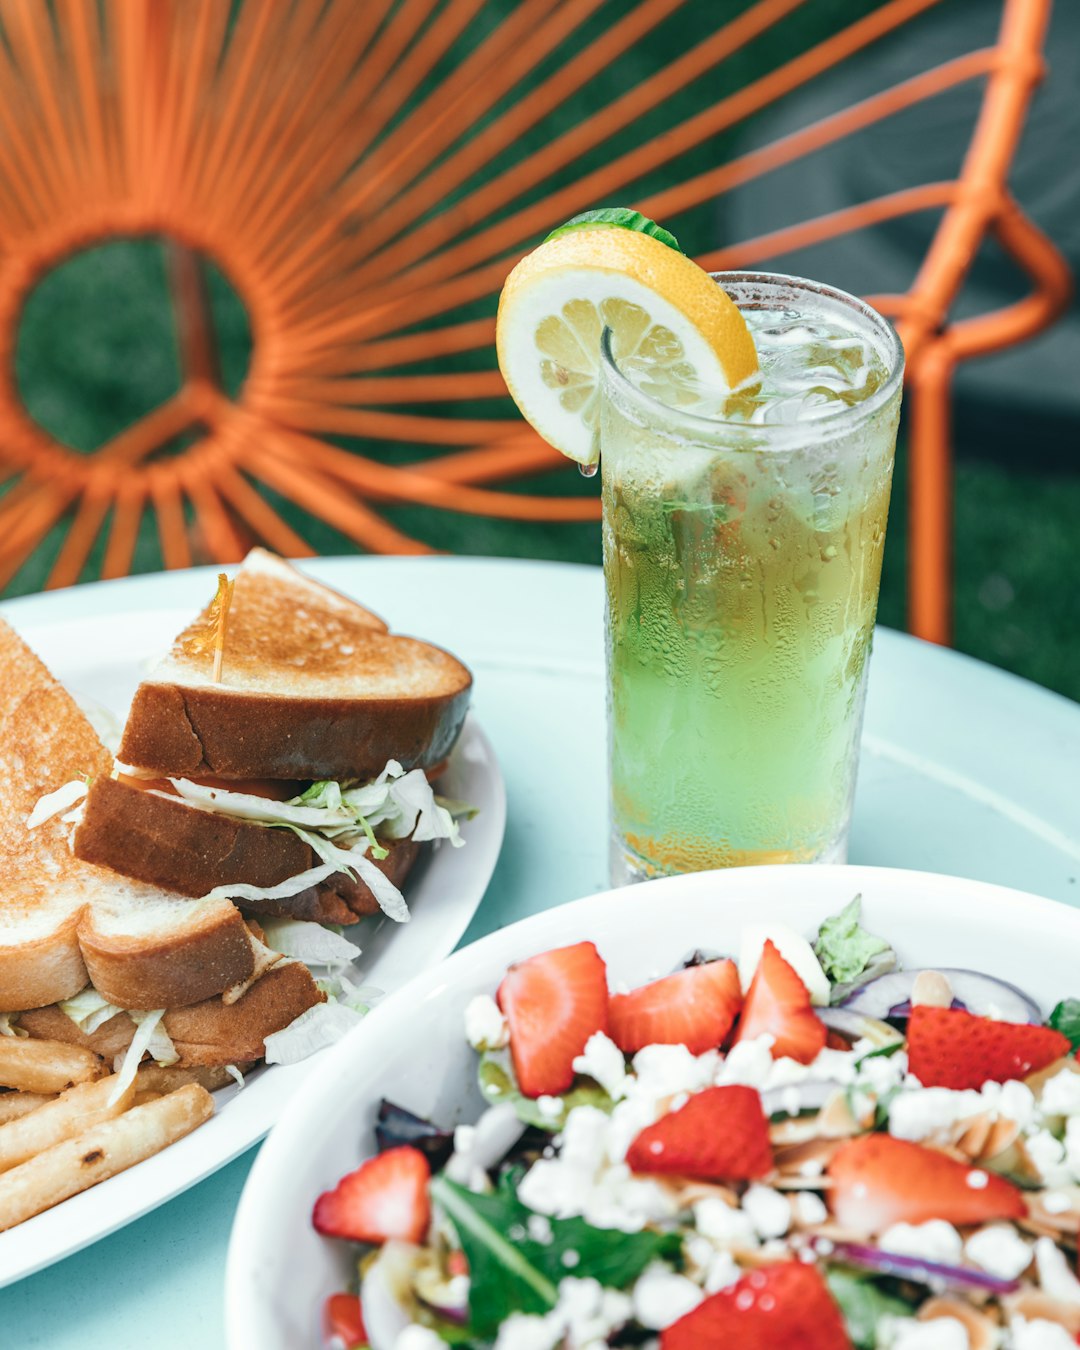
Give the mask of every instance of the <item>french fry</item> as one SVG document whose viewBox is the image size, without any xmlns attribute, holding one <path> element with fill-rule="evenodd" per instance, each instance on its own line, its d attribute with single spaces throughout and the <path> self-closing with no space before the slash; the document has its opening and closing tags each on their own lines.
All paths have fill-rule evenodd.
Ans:
<svg viewBox="0 0 1080 1350">
<path fill-rule="evenodd" d="M 0 1085 L 34 1093 L 53 1093 L 62 1091 L 75 1084 L 99 1078 L 109 1071 L 101 1057 L 83 1048 L 56 1041 L 1 1037 L 0 1042 Z"/>
<path fill-rule="evenodd" d="M 0 1092 L 0 1125 L 21 1118 L 34 1111 L 43 1104 L 55 1100 L 55 1094 L 47 1094 L 13 1091 Z"/>
<path fill-rule="evenodd" d="M 167 1093 L 190 1083 L 196 1083 L 209 1091 L 214 1091 L 235 1081 L 225 1068 L 220 1066 L 193 1066 L 189 1067 L 171 1066 L 160 1066 L 151 1062 L 143 1065 L 138 1069 L 136 1077 L 139 1090 L 144 1090 Z"/>
<path fill-rule="evenodd" d="M 74 1086 L 29 1114 L 0 1126 L 0 1173 L 18 1165 L 60 1142 L 75 1137 L 101 1122 L 119 1115 L 133 1104 L 136 1086 L 132 1083 L 114 1104 L 109 1101 L 115 1082 L 110 1076 Z"/>
<path fill-rule="evenodd" d="M 209 1093 L 197 1084 L 189 1084 L 166 1096 L 137 1107 L 51 1147 L 0 1176 L 0 1232 L 10 1228 L 44 1210 L 111 1177 L 158 1152 L 196 1128 L 213 1114 L 213 1101 Z"/>
</svg>

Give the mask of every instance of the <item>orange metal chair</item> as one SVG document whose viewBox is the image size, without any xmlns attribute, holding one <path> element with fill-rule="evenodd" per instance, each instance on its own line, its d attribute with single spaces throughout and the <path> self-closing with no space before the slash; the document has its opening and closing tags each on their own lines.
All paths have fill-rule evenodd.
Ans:
<svg viewBox="0 0 1080 1350">
<path fill-rule="evenodd" d="M 950 382 L 956 363 L 1025 339 L 1051 323 L 1067 302 L 1070 277 L 1061 256 L 1008 195 L 1007 176 L 1035 82 L 1051 0 L 1005 0 L 997 44 L 946 63 L 763 148 L 642 197 L 632 185 L 931 8 L 938 0 L 892 0 L 759 79 L 533 201 L 536 189 L 645 119 L 675 93 L 811 0 L 758 0 L 620 97 L 478 185 L 491 164 L 529 130 L 588 90 L 589 82 L 685 6 L 697 30 L 724 8 L 672 0 L 637 0 L 597 38 L 574 41 L 604 0 L 521 0 L 426 96 L 414 97 L 485 6 L 480 0 L 248 0 L 237 8 L 219 0 L 13 0 L 0 8 L 0 374 L 0 584 L 6 584 L 50 529 L 67 522 L 49 586 L 74 583 L 104 530 L 104 576 L 127 572 L 144 512 L 155 513 L 166 567 L 190 563 L 193 528 L 213 559 L 235 560 L 254 537 L 294 557 L 312 550 L 258 489 L 266 485 L 371 551 L 427 552 L 378 513 L 380 503 L 410 502 L 509 519 L 594 519 L 596 500 L 525 495 L 493 486 L 552 467 L 559 460 L 517 417 L 432 416 L 423 405 L 491 399 L 504 391 L 497 369 L 455 369 L 457 354 L 492 348 L 494 297 L 511 265 L 552 223 L 616 197 L 677 226 L 679 213 L 950 87 L 981 78 L 986 89 L 960 176 L 868 202 L 702 257 L 710 269 L 761 263 L 783 251 L 927 208 L 942 213 L 931 249 L 906 294 L 873 297 L 899 324 L 908 352 L 911 446 L 911 627 L 925 638 L 949 640 Z M 73 253 L 111 238 L 149 234 L 173 241 L 174 285 L 186 378 L 178 395 L 89 456 L 60 445 L 29 417 L 16 391 L 13 356 L 21 306 L 43 275 Z M 248 378 L 235 401 L 221 391 L 197 255 L 212 256 L 247 304 L 255 343 Z M 985 236 L 992 235 L 1031 278 L 1031 294 L 1000 312 L 953 323 L 948 313 Z M 380 441 L 431 450 L 405 467 L 379 462 Z M 191 446 L 166 459 L 154 454 L 183 432 L 198 432 Z M 539 82 L 529 76 L 566 43 L 573 52 Z M 364 438 L 372 453 L 351 453 L 331 443 L 333 435 Z M 526 89 L 491 121 L 486 116 L 526 81 Z M 487 317 L 461 317 L 477 301 Z"/>
</svg>

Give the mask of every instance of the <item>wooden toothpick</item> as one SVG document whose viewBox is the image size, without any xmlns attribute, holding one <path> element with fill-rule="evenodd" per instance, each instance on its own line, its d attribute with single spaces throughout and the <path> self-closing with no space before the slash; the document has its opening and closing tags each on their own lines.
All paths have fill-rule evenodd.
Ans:
<svg viewBox="0 0 1080 1350">
<path fill-rule="evenodd" d="M 233 594 L 234 582 L 229 580 L 226 574 L 222 573 L 218 578 L 218 590 L 212 605 L 216 626 L 214 642 L 214 655 L 212 677 L 213 683 L 218 683 L 221 679 L 224 649 L 227 634 L 228 616 Z"/>
</svg>

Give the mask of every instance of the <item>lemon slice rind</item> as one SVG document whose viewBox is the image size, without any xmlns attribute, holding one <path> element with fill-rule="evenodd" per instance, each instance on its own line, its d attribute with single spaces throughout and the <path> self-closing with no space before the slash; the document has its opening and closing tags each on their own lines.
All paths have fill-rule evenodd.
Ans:
<svg viewBox="0 0 1080 1350">
<path fill-rule="evenodd" d="M 521 261 L 508 278 L 500 300 L 497 334 L 498 362 L 512 396 L 526 419 L 554 448 L 582 465 L 595 464 L 598 454 L 596 389 L 599 377 L 601 324 L 611 323 L 617 360 L 664 361 L 714 390 L 731 389 L 758 370 L 752 337 L 734 303 L 698 265 L 650 236 L 615 227 L 575 231 L 549 240 Z"/>
</svg>

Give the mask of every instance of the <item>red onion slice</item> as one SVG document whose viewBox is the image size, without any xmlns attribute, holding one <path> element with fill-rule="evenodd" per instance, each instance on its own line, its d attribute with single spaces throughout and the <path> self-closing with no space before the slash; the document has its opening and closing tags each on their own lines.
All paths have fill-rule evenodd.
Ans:
<svg viewBox="0 0 1080 1350">
<path fill-rule="evenodd" d="M 957 1289 L 974 1290 L 1000 1295 L 1012 1293 L 1020 1286 L 1020 1280 L 1006 1280 L 973 1268 L 953 1266 L 924 1260 L 917 1257 L 886 1251 L 868 1244 L 846 1243 L 818 1239 L 813 1244 L 818 1254 L 832 1262 L 848 1265 L 875 1273 L 914 1281 L 934 1288 L 949 1287 Z"/>
<path fill-rule="evenodd" d="M 818 1015 L 825 1025 L 853 1043 L 863 1039 L 870 1041 L 878 1049 L 888 1045 L 901 1043 L 903 1038 L 897 1030 L 885 1022 L 845 1006 L 818 1010 Z"/>
<path fill-rule="evenodd" d="M 935 968 L 949 981 L 954 997 L 952 1006 L 983 1016 L 992 1015 L 1002 1020 L 1018 1023 L 1041 1023 L 1043 1019 L 1038 1005 L 1021 990 L 1009 983 L 979 972 L 955 968 Z M 903 1018 L 909 1015 L 912 986 L 921 969 L 890 972 L 859 988 L 842 1003 L 841 1007 L 876 1019 Z"/>
</svg>

